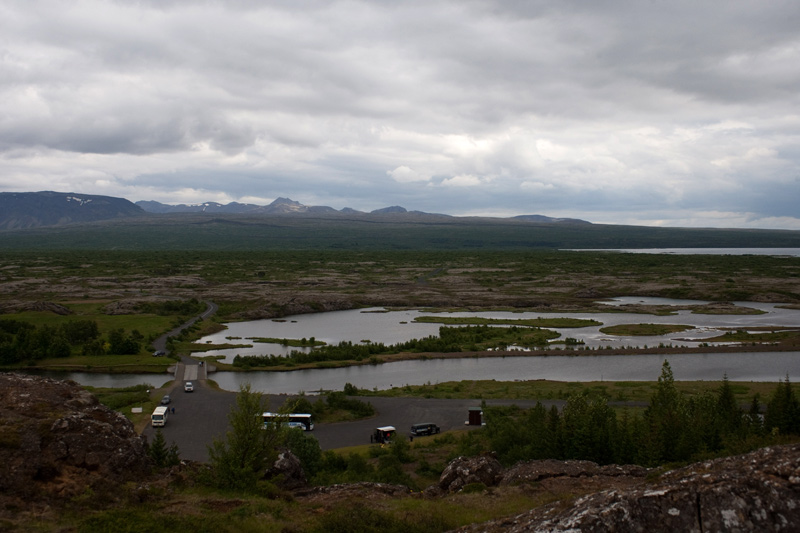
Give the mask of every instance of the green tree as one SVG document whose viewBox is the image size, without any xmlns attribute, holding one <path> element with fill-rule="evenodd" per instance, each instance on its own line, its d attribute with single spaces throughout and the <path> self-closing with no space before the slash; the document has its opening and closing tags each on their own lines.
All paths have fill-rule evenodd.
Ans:
<svg viewBox="0 0 800 533">
<path fill-rule="evenodd" d="M 743 414 L 735 398 L 733 391 L 726 374 L 724 374 L 722 383 L 717 391 L 716 410 L 717 424 L 722 435 L 731 435 L 737 433 L 742 425 Z"/>
<path fill-rule="evenodd" d="M 119 328 L 109 332 L 109 346 L 108 353 L 114 355 L 133 355 L 139 353 L 141 348 L 140 341 L 138 340 L 141 335 L 135 331 L 130 335 L 126 335 L 123 329 Z"/>
<path fill-rule="evenodd" d="M 764 424 L 766 432 L 777 432 L 783 435 L 800 433 L 800 405 L 793 391 L 788 375 L 783 382 L 779 382 L 771 398 L 767 404 Z"/>
<path fill-rule="evenodd" d="M 572 394 L 568 399 L 562 413 L 562 422 L 564 438 L 564 459 L 580 459 L 589 460 L 602 464 L 610 463 L 613 459 L 613 444 L 612 437 L 616 431 L 616 417 L 613 409 L 609 407 L 605 398 L 596 397 L 590 398 L 586 393 Z"/>
<path fill-rule="evenodd" d="M 645 457 L 642 458 L 645 464 L 661 464 L 665 462 L 674 461 L 679 458 L 679 446 L 683 438 L 686 426 L 685 413 L 685 402 L 674 383 L 674 377 L 669 363 L 666 359 L 662 366 L 662 371 L 657 384 L 657 388 L 644 415 L 647 427 L 646 433 L 643 437 Z"/>
<path fill-rule="evenodd" d="M 97 322 L 92 320 L 73 320 L 62 324 L 61 329 L 68 342 L 73 345 L 79 345 L 99 337 L 99 330 Z"/>
<path fill-rule="evenodd" d="M 221 488 L 250 491 L 255 490 L 267 467 L 273 464 L 276 459 L 283 435 L 280 424 L 264 425 L 260 415 L 268 409 L 266 399 L 261 393 L 252 391 L 250 384 L 242 385 L 236 398 L 236 402 L 228 417 L 231 428 L 226 434 L 225 439 L 214 439 L 212 445 L 208 447 L 210 464 L 214 483 Z"/>
<path fill-rule="evenodd" d="M 306 435 L 305 431 L 299 428 L 289 428 L 286 432 L 285 446 L 300 460 L 307 478 L 311 479 L 320 470 L 322 463 L 322 452 L 319 443 L 316 438 Z"/>
<path fill-rule="evenodd" d="M 761 411 L 761 403 L 760 396 L 757 392 L 753 397 L 746 418 L 748 430 L 750 434 L 760 435 L 763 434 L 764 426 Z"/>
<path fill-rule="evenodd" d="M 178 448 L 175 443 L 168 447 L 161 429 L 157 429 L 152 443 L 148 448 L 148 454 L 157 467 L 165 467 L 177 465 L 180 461 Z"/>
</svg>

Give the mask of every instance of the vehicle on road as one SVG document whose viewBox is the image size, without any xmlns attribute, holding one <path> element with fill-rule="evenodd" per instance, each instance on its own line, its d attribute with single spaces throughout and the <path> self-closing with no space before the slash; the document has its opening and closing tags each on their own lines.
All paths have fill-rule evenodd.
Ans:
<svg viewBox="0 0 800 533">
<path fill-rule="evenodd" d="M 168 416 L 169 411 L 167 407 L 163 406 L 156 407 L 151 416 L 151 423 L 153 427 L 161 427 L 165 426 Z"/>
<path fill-rule="evenodd" d="M 187 381 L 184 385 L 184 392 L 193 392 L 194 389 L 193 384 L 191 381 Z"/>
<path fill-rule="evenodd" d="M 370 439 L 372 443 L 376 443 L 383 444 L 389 443 L 394 437 L 396 433 L 396 428 L 393 426 L 385 426 L 376 428 L 375 432 L 371 435 Z"/>
<path fill-rule="evenodd" d="M 153 357 L 159 357 L 164 356 L 166 355 L 165 351 L 159 350 L 160 351 L 156 351 L 153 353 Z"/>
<path fill-rule="evenodd" d="M 299 427 L 306 431 L 312 431 L 314 428 L 314 424 L 312 415 L 307 413 L 292 413 L 286 414 L 282 413 L 264 412 L 262 415 L 263 421 L 265 426 L 278 421 L 288 427 Z"/>
<path fill-rule="evenodd" d="M 161 405 L 168 405 L 171 401 L 171 399 L 169 395 L 166 395 L 162 397 L 161 402 L 160 400 Z"/>
<path fill-rule="evenodd" d="M 411 426 L 411 435 L 416 436 L 422 436 L 436 434 L 440 433 L 440 428 L 436 424 L 430 423 L 419 423 Z"/>
</svg>

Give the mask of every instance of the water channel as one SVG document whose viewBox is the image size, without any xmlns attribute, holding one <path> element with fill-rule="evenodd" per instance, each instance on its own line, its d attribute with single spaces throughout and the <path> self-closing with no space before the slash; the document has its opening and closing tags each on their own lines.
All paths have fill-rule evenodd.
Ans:
<svg viewBox="0 0 800 533">
<path fill-rule="evenodd" d="M 759 327 L 800 327 L 800 310 L 786 308 L 773 303 L 737 302 L 739 306 L 749 309 L 759 314 L 697 314 L 685 309 L 676 310 L 674 314 L 661 316 L 619 312 L 597 313 L 561 313 L 485 311 L 479 312 L 434 312 L 423 310 L 388 311 L 382 308 L 361 309 L 290 316 L 277 320 L 260 320 L 226 324 L 226 330 L 199 339 L 196 344 L 250 344 L 250 347 L 208 351 L 202 354 L 219 356 L 221 361 L 231 363 L 236 355 L 286 355 L 296 348 L 274 343 L 256 342 L 260 338 L 287 339 L 313 338 L 330 344 L 337 344 L 343 341 L 358 343 L 367 341 L 391 344 L 437 335 L 441 324 L 413 321 L 420 316 L 445 317 L 479 317 L 512 320 L 566 317 L 598 321 L 600 325 L 578 328 L 552 328 L 564 338 L 571 337 L 583 342 L 586 347 L 598 349 L 667 345 L 697 347 L 707 339 L 724 333 L 730 329 L 745 329 Z M 615 325 L 641 323 L 687 325 L 695 328 L 674 334 L 654 336 L 613 336 L 602 333 L 600 328 Z M 662 298 L 621 297 L 603 302 L 610 308 L 626 304 L 638 304 L 668 306 L 702 305 L 709 302 L 694 300 L 682 300 Z"/>
<path fill-rule="evenodd" d="M 313 393 L 322 390 L 341 390 L 346 383 L 369 389 L 385 389 L 395 386 L 465 380 L 492 379 L 502 381 L 542 379 L 564 381 L 652 381 L 658 378 L 665 355 L 598 355 L 564 356 L 554 350 L 553 355 L 433 359 L 329 369 L 302 370 L 286 372 L 217 372 L 209 376 L 225 390 L 236 391 L 241 384 L 248 383 L 256 390 L 273 394 Z M 438 333 L 439 324 L 414 323 L 414 317 L 433 314 L 422 310 L 389 311 L 375 308 L 293 316 L 278 320 L 264 320 L 228 324 L 228 329 L 197 341 L 220 343 L 250 343 L 249 337 L 299 338 L 311 337 L 331 343 L 347 340 L 357 342 L 368 340 L 390 344 Z M 735 315 L 707 315 L 681 310 L 672 315 L 660 316 L 625 313 L 594 313 L 562 314 L 497 312 L 475 313 L 446 313 L 447 316 L 477 316 L 514 319 L 561 316 L 595 319 L 605 325 L 635 323 L 683 324 L 694 325 L 695 329 L 667 336 L 651 337 L 610 337 L 599 332 L 599 326 L 558 330 L 562 335 L 583 339 L 588 346 L 607 347 L 634 346 L 666 344 L 694 346 L 726 328 L 746 329 L 756 327 L 800 327 L 800 310 L 783 308 L 779 305 L 738 301 L 741 306 L 759 310 L 761 314 Z M 677 380 L 720 380 L 725 375 L 733 381 L 779 381 L 787 376 L 793 381 L 800 379 L 800 352 L 715 353 L 711 346 L 706 354 L 675 354 L 667 357 Z M 120 387 L 144 383 L 159 387 L 171 378 L 167 375 L 111 375 L 83 373 L 57 374 L 60 379 L 72 379 L 82 384 L 100 387 Z M 279 354 L 284 347 L 275 344 L 253 343 L 253 348 L 208 352 L 230 359 L 236 354 Z M 705 302 L 656 298 L 624 297 L 605 302 L 610 306 L 634 303 L 657 305 L 681 305 Z"/>
<path fill-rule="evenodd" d="M 760 381 L 777 382 L 788 376 L 794 383 L 800 379 L 800 352 L 755 352 L 751 353 L 719 353 L 656 355 L 553 356 L 437 359 L 418 360 L 330 369 L 301 370 L 286 372 L 216 372 L 209 376 L 225 390 L 238 391 L 241 384 L 249 383 L 254 390 L 272 394 L 313 393 L 322 390 L 342 390 L 346 382 L 361 388 L 381 390 L 408 384 L 432 384 L 449 381 L 494 379 L 500 381 L 531 380 L 542 379 L 564 381 L 651 381 L 658 379 L 665 357 L 669 362 L 677 381 L 717 381 L 725 375 L 732 381 Z M 139 374 L 119 375 L 76 373 L 44 373 L 59 379 L 72 379 L 84 385 L 99 387 L 122 387 L 146 383 L 158 388 L 171 379 L 168 375 Z"/>
</svg>

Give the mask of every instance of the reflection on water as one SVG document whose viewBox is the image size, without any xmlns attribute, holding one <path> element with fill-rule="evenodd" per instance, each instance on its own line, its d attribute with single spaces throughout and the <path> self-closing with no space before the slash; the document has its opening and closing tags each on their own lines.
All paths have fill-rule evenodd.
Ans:
<svg viewBox="0 0 800 533">
<path fill-rule="evenodd" d="M 648 297 L 631 296 L 627 297 L 618 297 L 607 300 L 599 301 L 601 304 L 618 306 L 625 305 L 645 305 L 652 306 L 656 305 L 671 306 L 705 305 L 711 302 L 700 300 L 679 299 L 655 297 Z"/>
<path fill-rule="evenodd" d="M 223 362 L 232 362 L 235 355 L 286 355 L 295 348 L 271 344 L 256 343 L 247 339 L 263 337 L 285 339 L 314 338 L 333 345 L 345 341 L 356 343 L 367 341 L 395 344 L 429 336 L 437 336 L 441 324 L 413 322 L 416 317 L 428 315 L 455 317 L 480 317 L 512 320 L 567 317 L 600 321 L 602 325 L 579 328 L 554 328 L 563 338 L 571 337 L 583 342 L 585 347 L 599 349 L 666 345 L 696 347 L 710 338 L 725 333 L 725 328 L 740 329 L 769 326 L 776 327 L 800 327 L 800 310 L 780 308 L 778 304 L 735 302 L 741 306 L 761 310 L 763 314 L 731 315 L 692 314 L 690 310 L 679 310 L 667 316 L 612 312 L 606 313 L 554 313 L 532 312 L 458 312 L 438 313 L 422 310 L 387 311 L 382 308 L 375 308 L 289 316 L 281 320 L 261 320 L 226 324 L 228 329 L 202 338 L 197 344 L 252 343 L 252 347 L 209 351 L 196 354 L 221 356 Z M 614 336 L 601 333 L 600 328 L 616 325 L 639 323 L 694 326 L 684 332 L 655 336 Z M 605 302 L 614 305 L 638 303 L 649 305 L 702 305 L 706 301 L 661 298 L 621 297 Z"/>
<path fill-rule="evenodd" d="M 342 390 L 348 382 L 360 388 L 382 390 L 397 386 L 465 380 L 491 380 L 506 381 L 543 379 L 563 381 L 656 381 L 665 358 L 669 361 L 676 380 L 689 381 L 718 381 L 726 375 L 731 381 L 755 381 L 778 382 L 788 376 L 793 381 L 800 379 L 800 352 L 768 352 L 764 353 L 751 353 L 648 355 L 554 356 L 436 359 L 409 361 L 333 369 L 302 370 L 287 372 L 216 372 L 209 376 L 225 390 L 238 391 L 241 384 L 249 383 L 254 390 L 272 394 L 313 393 L 317 391 Z M 72 379 L 84 385 L 125 387 L 145 382 L 160 386 L 169 376 L 138 375 L 134 376 L 110 376 L 82 373 L 61 374 L 59 379 Z"/>
<path fill-rule="evenodd" d="M 361 388 L 382 390 L 396 386 L 466 380 L 489 380 L 506 381 L 543 379 L 562 381 L 652 381 L 658 380 L 665 357 L 661 355 L 641 355 L 637 356 L 553 356 L 484 358 L 435 359 L 343 368 L 275 373 L 219 373 L 214 376 L 215 381 L 225 390 L 238 390 L 241 384 L 248 383 L 256 390 L 273 394 L 305 392 L 310 393 L 321 390 L 342 390 L 346 382 Z M 800 373 L 800 359 L 797 352 L 772 352 L 743 354 L 678 354 L 667 357 L 676 380 L 696 381 L 721 380 L 725 374 L 731 381 L 780 381 L 788 375 L 796 380 Z"/>
<path fill-rule="evenodd" d="M 35 371 L 31 371 L 26 373 L 62 380 L 72 380 L 84 386 L 89 386 L 99 388 L 122 388 L 144 384 L 152 388 L 159 388 L 173 379 L 170 374 L 152 374 L 148 373 L 138 374 L 106 374 L 98 373 L 76 372 Z"/>
<path fill-rule="evenodd" d="M 800 257 L 800 248 L 647 248 L 643 249 L 574 249 L 571 251 L 608 252 L 618 252 L 642 254 L 660 254 L 683 255 L 764 255 L 782 257 Z"/>
</svg>

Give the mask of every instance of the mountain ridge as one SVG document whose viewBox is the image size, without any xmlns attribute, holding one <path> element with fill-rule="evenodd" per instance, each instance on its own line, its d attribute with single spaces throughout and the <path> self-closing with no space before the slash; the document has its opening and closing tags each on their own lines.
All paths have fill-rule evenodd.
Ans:
<svg viewBox="0 0 800 533">
<path fill-rule="evenodd" d="M 140 207 L 125 199 L 107 196 L 78 193 L 63 193 L 51 191 L 39 192 L 0 192 L 0 229 L 10 230 L 49 226 L 56 226 L 75 223 L 143 216 L 147 213 Z"/>
<path fill-rule="evenodd" d="M 240 215 L 339 215 L 420 217 L 463 218 L 444 214 L 409 211 L 403 207 L 395 205 L 366 212 L 347 207 L 337 210 L 329 206 L 308 206 L 286 197 L 279 197 L 267 205 L 248 204 L 236 202 L 225 204 L 214 202 L 205 202 L 193 204 L 166 204 L 151 200 L 142 200 L 134 203 L 124 198 L 68 192 L 41 191 L 37 192 L 0 192 L 0 229 L 10 230 L 54 226 L 83 222 L 93 222 L 154 214 L 209 213 Z M 541 215 L 520 215 L 511 219 L 543 223 L 591 224 L 586 221 L 576 219 L 554 218 Z M 485 217 L 499 219 L 500 217 Z"/>
</svg>

